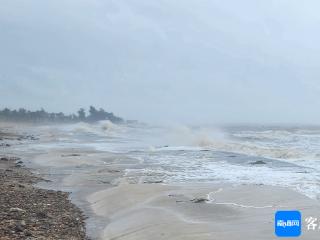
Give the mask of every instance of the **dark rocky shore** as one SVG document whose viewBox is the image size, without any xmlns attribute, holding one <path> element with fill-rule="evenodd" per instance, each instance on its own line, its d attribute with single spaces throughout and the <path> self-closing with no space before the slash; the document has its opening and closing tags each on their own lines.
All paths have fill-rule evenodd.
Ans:
<svg viewBox="0 0 320 240">
<path fill-rule="evenodd" d="M 87 239 L 85 231 L 84 215 L 69 199 L 69 194 L 65 192 L 41 189 L 34 186 L 36 182 L 45 181 L 31 173 L 31 171 L 23 166 L 23 162 L 18 158 L 3 155 L 1 150 L 0 161 L 0 240 L 23 239 L 49 239 L 78 240 Z M 5 151 L 6 145 L 0 147 Z"/>
</svg>

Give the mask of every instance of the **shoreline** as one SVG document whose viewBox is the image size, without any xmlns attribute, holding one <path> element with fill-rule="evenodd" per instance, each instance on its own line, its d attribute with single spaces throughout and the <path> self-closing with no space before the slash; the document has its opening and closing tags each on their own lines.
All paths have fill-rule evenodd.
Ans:
<svg viewBox="0 0 320 240">
<path fill-rule="evenodd" d="M 78 207 L 72 203 L 67 192 L 48 190 L 37 187 L 36 184 L 46 181 L 46 180 L 32 173 L 32 169 L 26 168 L 23 162 L 19 157 L 14 157 L 11 153 L 9 157 L 5 150 L 12 145 L 5 142 L 6 139 L 14 140 L 27 138 L 27 136 L 12 134 L 8 134 L 1 132 L 1 141 L 3 150 L 0 155 L 0 180 L 1 178 L 0 189 L 1 193 L 0 198 L 0 239 L 6 240 L 17 239 L 47 239 L 84 240 L 90 240 L 86 235 L 85 219 L 86 218 Z"/>
<path fill-rule="evenodd" d="M 142 180 L 132 175 L 126 175 L 126 168 L 143 167 L 143 163 L 136 159 L 121 154 L 99 151 L 89 148 L 80 147 L 66 147 L 46 148 L 39 151 L 26 149 L 17 152 L 19 157 L 29 156 L 25 164 L 32 170 L 35 176 L 42 176 L 51 182 L 40 182 L 35 186 L 50 191 L 59 191 L 70 192 L 70 200 L 88 217 L 85 222 L 87 235 L 92 239 L 107 240 L 147 240 L 151 239 L 160 240 L 201 240 L 256 239 L 265 240 L 276 239 L 274 232 L 274 213 L 279 210 L 301 210 L 304 218 L 309 216 L 320 217 L 320 204 L 318 200 L 314 200 L 288 188 L 257 184 L 197 183 L 169 183 L 165 184 L 152 177 Z M 57 133 L 51 134 L 52 129 L 48 134 L 40 136 L 39 144 L 46 143 L 55 144 L 61 135 Z M 318 239 L 318 231 L 305 232 L 300 238 L 309 240 Z M 14 154 L 19 148 L 13 148 L 10 152 Z M 32 129 L 32 133 L 37 133 L 37 129 Z"/>
</svg>

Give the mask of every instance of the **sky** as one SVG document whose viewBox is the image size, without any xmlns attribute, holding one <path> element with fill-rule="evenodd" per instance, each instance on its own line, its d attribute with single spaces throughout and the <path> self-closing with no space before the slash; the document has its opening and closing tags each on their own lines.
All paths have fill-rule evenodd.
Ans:
<svg viewBox="0 0 320 240">
<path fill-rule="evenodd" d="M 0 0 L 0 107 L 38 109 L 42 107 L 49 111 L 75 112 L 81 107 L 92 105 L 103 108 L 127 119 L 136 119 L 148 122 L 214 123 L 251 123 L 272 124 L 281 123 L 318 124 L 320 120 L 320 43 L 320 1 L 313 0 L 160 0 Z"/>
</svg>

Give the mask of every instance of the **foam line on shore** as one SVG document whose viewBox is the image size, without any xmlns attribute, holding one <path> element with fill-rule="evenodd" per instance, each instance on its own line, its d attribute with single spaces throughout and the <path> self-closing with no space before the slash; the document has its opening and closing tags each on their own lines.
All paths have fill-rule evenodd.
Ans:
<svg viewBox="0 0 320 240">
<path fill-rule="evenodd" d="M 220 188 L 216 191 L 214 191 L 207 194 L 208 203 L 212 203 L 218 205 L 230 205 L 243 208 L 251 208 L 258 209 L 271 208 L 275 207 L 274 205 L 258 206 L 247 205 L 241 204 L 230 202 L 215 202 L 215 200 L 212 196 L 223 191 L 223 188 Z"/>
<path fill-rule="evenodd" d="M 251 208 L 258 209 L 271 208 L 275 207 L 274 205 L 260 206 L 253 206 L 240 204 L 229 202 L 231 203 L 225 202 L 227 203 L 215 203 L 213 204 L 220 205 L 230 205 L 243 208 Z"/>
</svg>

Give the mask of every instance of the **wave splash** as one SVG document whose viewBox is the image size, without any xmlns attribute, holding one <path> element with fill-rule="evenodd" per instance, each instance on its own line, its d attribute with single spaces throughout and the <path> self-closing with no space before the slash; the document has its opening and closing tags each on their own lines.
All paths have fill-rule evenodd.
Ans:
<svg viewBox="0 0 320 240">
<path fill-rule="evenodd" d="M 301 129 L 289 130 L 243 130 L 231 131 L 214 128 L 191 128 L 184 126 L 170 129 L 170 134 L 171 139 L 170 143 L 177 146 L 196 147 L 207 149 L 244 154 L 252 156 L 264 157 L 269 158 L 285 160 L 286 159 L 291 160 L 305 159 L 320 160 L 320 131 L 316 130 Z"/>
<path fill-rule="evenodd" d="M 320 160 L 320 130 L 316 129 L 249 129 L 232 129 L 212 127 L 190 127 L 181 125 L 161 127 L 157 126 L 118 124 L 107 121 L 101 121 L 95 124 L 83 123 L 77 123 L 72 126 L 71 132 L 93 134 L 107 138 L 109 137 L 123 139 L 122 144 L 128 144 L 125 149 L 134 151 L 143 149 L 151 151 L 172 150 L 214 150 L 260 157 L 285 160 L 300 160 L 305 159 Z M 136 143 L 131 142 L 126 141 L 129 139 L 134 139 Z"/>
</svg>

